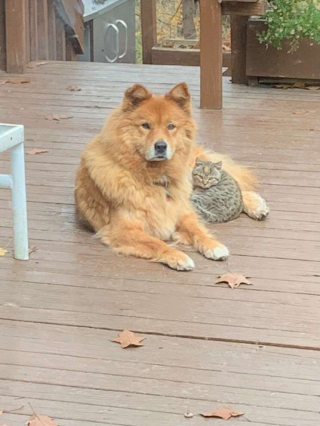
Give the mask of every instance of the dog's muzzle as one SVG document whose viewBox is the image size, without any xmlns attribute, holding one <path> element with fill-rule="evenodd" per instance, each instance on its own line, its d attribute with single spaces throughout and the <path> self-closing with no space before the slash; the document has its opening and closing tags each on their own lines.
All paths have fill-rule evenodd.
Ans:
<svg viewBox="0 0 320 426">
<path fill-rule="evenodd" d="M 163 140 L 160 140 L 155 142 L 153 146 L 147 151 L 146 156 L 146 160 L 149 161 L 157 161 L 170 160 L 172 157 L 172 153 L 170 148 L 167 143 Z"/>
</svg>

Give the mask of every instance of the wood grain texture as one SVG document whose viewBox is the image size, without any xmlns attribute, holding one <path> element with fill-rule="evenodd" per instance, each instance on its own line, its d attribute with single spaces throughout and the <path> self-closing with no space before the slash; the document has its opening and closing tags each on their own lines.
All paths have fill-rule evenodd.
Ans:
<svg viewBox="0 0 320 426">
<path fill-rule="evenodd" d="M 8 73 L 23 73 L 25 69 L 27 58 L 26 29 L 27 24 L 26 17 L 26 4 L 25 0 L 6 0 L 5 8 L 6 20 L 6 69 Z"/>
<path fill-rule="evenodd" d="M 232 82 L 235 84 L 247 84 L 246 67 L 247 41 L 247 28 L 248 18 L 242 16 L 233 15 L 231 18 L 231 68 Z"/>
<path fill-rule="evenodd" d="M 5 2 L 3 1 L 1 2 L 0 3 L 0 70 L 5 70 L 6 68 L 6 39 L 5 18 Z"/>
<path fill-rule="evenodd" d="M 200 70 L 196 67 L 115 65 L 69 62 L 51 62 L 27 71 L 30 85 L 0 85 L 0 115 L 5 121 L 24 124 L 26 129 L 26 150 L 37 148 L 49 150 L 46 154 L 26 156 L 26 168 L 30 245 L 34 249 L 29 262 L 16 262 L 12 256 L 12 242 L 8 245 L 9 253 L 0 260 L 0 407 L 14 412 L 2 414 L 1 423 L 13 426 L 21 426 L 32 413 L 28 401 L 36 411 L 54 418 L 60 426 L 151 426 L 176 426 L 190 421 L 182 416 L 188 410 L 196 414 L 228 405 L 245 413 L 245 418 L 236 419 L 238 424 L 257 426 L 317 426 L 319 421 L 320 344 L 319 340 L 320 302 L 320 134 L 318 93 L 304 90 L 281 90 L 232 85 L 224 78 L 224 113 L 200 109 Z M 160 95 L 182 80 L 188 83 L 194 103 L 194 113 L 198 126 L 198 142 L 210 148 L 227 153 L 255 170 L 261 179 L 261 190 L 271 206 L 270 217 L 264 222 L 255 222 L 243 215 L 235 221 L 210 228 L 232 250 L 229 262 L 211 262 L 186 248 L 196 264 L 195 272 L 182 274 L 142 260 L 116 256 L 89 233 L 79 228 L 75 220 L 73 195 L 74 177 L 83 147 L 101 128 L 106 117 L 121 100 L 125 89 L 136 82 L 137 75 L 150 89 Z M 12 222 L 9 192 L 0 190 L 0 246 L 5 247 L 12 237 Z M 230 270 L 244 272 L 254 284 L 234 290 L 213 285 L 218 276 Z M 146 338 L 144 348 L 123 350 L 110 341 L 124 328 L 129 328 Z M 45 120 L 46 115 L 67 114 L 74 118 L 56 123 Z M 0 159 L 1 172 L 9 171 L 9 157 L 5 152 Z M 197 416 L 190 420 L 197 426 L 203 425 L 204 420 Z M 81 87 L 79 92 L 67 91 L 69 85 Z M 298 110 L 309 111 L 301 115 L 293 114 Z"/>
<path fill-rule="evenodd" d="M 200 41 L 201 45 L 200 54 L 200 60 L 201 80 L 200 85 L 201 89 L 201 108 L 208 109 L 214 109 L 218 110 L 222 108 L 222 17 L 221 4 L 216 0 L 202 0 L 200 4 Z"/>
<path fill-rule="evenodd" d="M 33 61 L 37 61 L 38 59 L 38 15 L 37 8 L 38 0 L 29 0 L 29 16 L 30 30 L 29 34 L 30 40 L 30 60 Z"/>
<path fill-rule="evenodd" d="M 48 0 L 37 0 L 37 25 L 38 29 L 37 33 L 38 37 L 38 59 L 45 60 L 49 59 L 48 23 Z"/>
<path fill-rule="evenodd" d="M 56 50 L 57 46 L 56 37 L 56 14 L 54 2 L 53 0 L 49 0 L 47 7 L 48 7 L 48 40 L 49 56 L 49 60 L 56 60 L 57 58 L 57 54 Z"/>
<path fill-rule="evenodd" d="M 156 12 L 156 0 L 141 0 L 141 26 L 142 44 L 143 64 L 152 64 L 152 48 L 156 45 L 157 41 L 157 35 Z"/>
</svg>

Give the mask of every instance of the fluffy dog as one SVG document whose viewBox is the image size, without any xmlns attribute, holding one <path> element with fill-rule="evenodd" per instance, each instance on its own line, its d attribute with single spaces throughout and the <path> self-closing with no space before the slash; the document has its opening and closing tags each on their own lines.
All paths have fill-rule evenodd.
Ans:
<svg viewBox="0 0 320 426">
<path fill-rule="evenodd" d="M 216 240 L 199 220 L 190 202 L 190 195 L 192 190 L 191 171 L 197 157 L 217 161 L 223 159 L 224 168 L 237 180 L 243 192 L 245 210 L 251 216 L 259 220 L 267 214 L 267 207 L 263 199 L 252 191 L 255 181 L 254 176 L 246 168 L 236 165 L 229 158 L 213 153 L 206 153 L 194 143 L 196 126 L 191 114 L 190 95 L 186 83 L 180 83 L 164 96 L 156 97 L 141 85 L 135 85 L 126 91 L 122 104 L 112 113 L 99 135 L 94 138 L 84 150 L 76 177 L 75 194 L 76 210 L 79 218 L 93 229 L 105 244 L 109 245 L 118 253 L 144 258 L 163 263 L 176 270 L 190 270 L 194 268 L 194 261 L 183 252 L 167 245 L 164 241 L 173 240 L 180 243 L 193 246 L 208 259 L 222 260 L 228 257 L 229 253 L 227 248 Z"/>
</svg>

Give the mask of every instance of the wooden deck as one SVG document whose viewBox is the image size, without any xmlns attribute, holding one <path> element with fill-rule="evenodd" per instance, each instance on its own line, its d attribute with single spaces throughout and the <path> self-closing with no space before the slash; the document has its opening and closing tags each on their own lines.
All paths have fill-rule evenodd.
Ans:
<svg viewBox="0 0 320 426">
<path fill-rule="evenodd" d="M 195 68 L 64 63 L 51 63 L 27 71 L 32 83 L 21 85 L 0 85 L 0 122 L 25 124 L 27 149 L 36 148 L 47 149 L 48 153 L 26 157 L 30 243 L 34 249 L 29 262 L 14 261 L 10 242 L 8 255 L 0 258 L 0 352 L 0 410 L 15 410 L 2 415 L 0 422 L 9 426 L 23 425 L 34 408 L 37 413 L 54 417 L 60 426 L 82 426 L 97 425 L 130 426 L 223 425 L 224 420 L 199 418 L 185 419 L 183 414 L 188 411 L 197 414 L 227 405 L 246 413 L 244 417 L 230 419 L 228 424 L 249 424 L 253 426 L 315 426 L 319 424 L 320 346 L 320 92 L 232 86 L 227 79 L 224 83 L 225 107 L 223 111 L 199 111 L 199 70 Z M 135 82 L 143 82 L 152 90 L 162 93 L 181 80 L 189 82 L 195 105 L 194 114 L 199 126 L 198 141 L 255 168 L 262 181 L 262 193 L 270 203 L 271 213 L 266 222 L 255 222 L 244 216 L 233 222 L 215 227 L 216 233 L 232 252 L 228 263 L 211 262 L 192 252 L 197 267 L 192 273 L 178 273 L 163 266 L 136 259 L 117 257 L 75 224 L 73 198 L 74 175 L 83 147 L 100 129 L 106 116 L 121 100 L 125 88 Z M 13 235 L 9 191 L 0 190 L 0 246 L 4 247 Z M 213 286 L 217 276 L 229 270 L 244 272 L 255 285 L 234 290 Z M 146 337 L 143 348 L 123 350 L 109 340 L 126 327 Z M 44 118 L 53 114 L 67 114 L 74 117 L 60 122 L 49 121 Z M 8 156 L 1 154 L 0 172 L 8 172 Z M 72 92 L 65 89 L 70 85 L 79 86 L 82 91 Z"/>
</svg>

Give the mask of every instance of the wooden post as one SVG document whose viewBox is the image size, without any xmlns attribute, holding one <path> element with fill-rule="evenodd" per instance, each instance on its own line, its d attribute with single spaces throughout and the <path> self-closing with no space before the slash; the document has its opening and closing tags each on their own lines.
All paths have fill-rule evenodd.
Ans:
<svg viewBox="0 0 320 426">
<path fill-rule="evenodd" d="M 156 0 L 141 0 L 141 26 L 142 42 L 142 46 L 143 64 L 152 64 L 152 47 L 156 45 L 157 41 L 156 11 Z"/>
<path fill-rule="evenodd" d="M 37 19 L 37 0 L 29 0 L 29 10 L 30 32 L 30 60 L 33 61 L 37 61 L 38 59 L 38 33 L 37 28 L 38 30 Z"/>
<path fill-rule="evenodd" d="M 48 32 L 49 56 L 49 60 L 56 60 L 56 16 L 54 4 L 54 0 L 49 0 L 48 5 Z"/>
<path fill-rule="evenodd" d="M 22 73 L 25 71 L 26 59 L 26 5 L 25 1 L 17 0 L 6 0 L 5 8 L 6 18 L 6 67 L 8 73 Z"/>
<path fill-rule="evenodd" d="M 38 0 L 37 5 L 38 21 L 37 19 L 38 29 L 38 58 L 44 60 L 49 59 L 49 55 L 48 34 L 48 9 L 47 0 Z"/>
<path fill-rule="evenodd" d="M 59 61 L 65 61 L 66 59 L 66 40 L 65 27 L 63 22 L 61 18 L 56 14 L 56 59 Z"/>
<path fill-rule="evenodd" d="M 247 31 L 247 27 L 248 17 L 244 16 L 240 16 L 232 15 L 231 18 L 231 67 L 232 83 L 241 84 L 247 84 L 248 80 L 246 74 L 246 53 Z"/>
<path fill-rule="evenodd" d="M 222 108 L 222 12 L 221 5 L 218 0 L 200 0 L 200 50 L 201 96 L 200 103 L 202 108 L 214 109 L 218 110 Z"/>
<path fill-rule="evenodd" d="M 0 70 L 5 70 L 6 68 L 6 47 L 5 28 L 5 3 L 1 1 L 0 2 Z"/>
<path fill-rule="evenodd" d="M 196 31 L 194 21 L 194 0 L 182 0 L 183 20 L 183 37 L 187 39 L 191 39 L 195 38 L 196 34 Z"/>
</svg>

